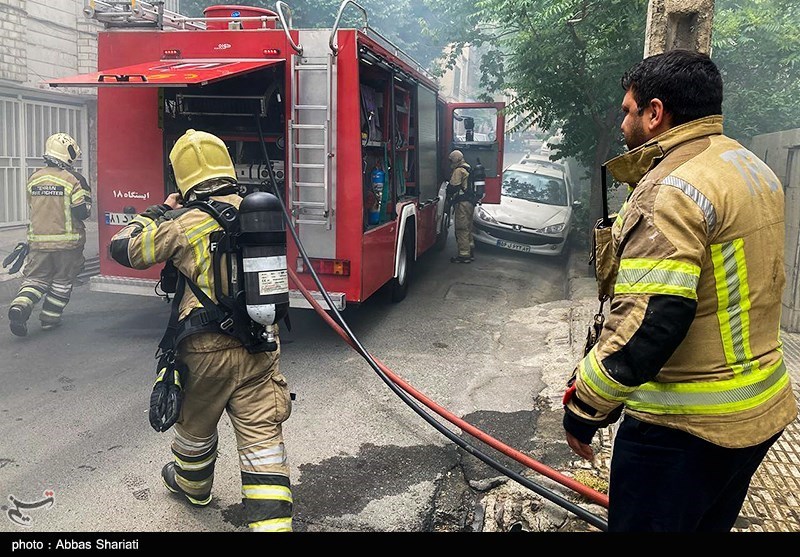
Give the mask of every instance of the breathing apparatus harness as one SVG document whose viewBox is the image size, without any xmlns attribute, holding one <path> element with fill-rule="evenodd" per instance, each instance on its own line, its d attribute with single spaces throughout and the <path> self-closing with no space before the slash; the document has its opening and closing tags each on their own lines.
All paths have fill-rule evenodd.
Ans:
<svg viewBox="0 0 800 557">
<path fill-rule="evenodd" d="M 250 353 L 271 352 L 279 349 L 272 326 L 283 319 L 291 330 L 288 314 L 288 280 L 285 267 L 286 242 L 281 213 L 274 211 L 274 203 L 279 203 L 270 193 L 254 192 L 244 198 L 239 210 L 231 204 L 211 199 L 198 199 L 185 204 L 186 209 L 199 209 L 211 216 L 223 229 L 210 234 L 216 303 L 192 281 L 168 261 L 162 273 L 162 288 L 169 293 L 171 283 L 175 284 L 170 321 L 158 348 L 163 352 L 173 350 L 185 337 L 204 332 L 222 333 L 237 338 Z M 187 284 L 203 307 L 195 309 L 182 321 L 178 322 L 179 306 Z M 228 278 L 227 289 L 223 287 L 223 267 Z M 263 269 L 256 268 L 260 262 L 267 267 Z"/>
<path fill-rule="evenodd" d="M 157 377 L 151 394 L 149 415 L 151 426 L 159 433 L 168 430 L 178 419 L 183 396 L 182 383 L 185 379 L 187 369 L 177 356 L 177 348 L 182 340 L 192 335 L 209 332 L 227 335 L 237 339 L 249 353 L 275 352 L 279 348 L 274 328 L 282 318 L 291 331 L 288 315 L 289 300 L 286 261 L 286 234 L 279 200 L 268 192 L 254 192 L 244 197 L 239 209 L 229 203 L 207 198 L 193 200 L 184 206 L 185 210 L 198 209 L 211 216 L 223 229 L 210 234 L 210 243 L 216 304 L 198 285 L 180 272 L 169 259 L 162 270 L 160 285 L 168 299 L 173 294 L 170 319 L 157 351 Z M 179 321 L 180 305 L 187 285 L 203 307 L 193 310 L 185 319 Z"/>
</svg>

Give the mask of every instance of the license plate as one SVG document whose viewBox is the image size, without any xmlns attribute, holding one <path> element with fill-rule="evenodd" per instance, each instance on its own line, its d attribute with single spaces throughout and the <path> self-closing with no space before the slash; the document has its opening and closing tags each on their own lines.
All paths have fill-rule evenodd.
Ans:
<svg viewBox="0 0 800 557">
<path fill-rule="evenodd" d="M 115 213 L 105 212 L 105 224 L 109 225 L 113 225 L 124 226 L 134 218 L 137 214 L 121 213 Z"/>
<path fill-rule="evenodd" d="M 528 253 L 531 251 L 531 247 L 527 245 L 520 244 L 503 240 L 497 240 L 497 246 L 500 247 Z"/>
</svg>

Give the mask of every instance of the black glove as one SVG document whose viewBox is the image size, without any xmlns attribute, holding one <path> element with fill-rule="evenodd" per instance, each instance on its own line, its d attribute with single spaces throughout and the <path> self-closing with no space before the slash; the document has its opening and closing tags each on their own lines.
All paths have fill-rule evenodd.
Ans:
<svg viewBox="0 0 800 557">
<path fill-rule="evenodd" d="M 446 190 L 446 193 L 447 197 L 452 198 L 456 196 L 461 190 L 461 186 L 459 185 L 455 185 L 448 183 Z"/>
<path fill-rule="evenodd" d="M 158 373 L 150 398 L 149 419 L 151 425 L 155 431 L 160 432 L 166 431 L 179 419 L 183 395 L 181 379 L 182 375 L 182 366 L 170 358 L 162 356 L 159 360 Z"/>
<path fill-rule="evenodd" d="M 29 251 L 29 244 L 20 241 L 15 247 L 13 251 L 3 260 L 2 264 L 3 268 L 11 267 L 8 271 L 9 274 L 13 274 L 18 272 L 22 266 Z"/>
<path fill-rule="evenodd" d="M 164 214 L 172 209 L 169 205 L 163 204 L 153 205 L 144 210 L 140 215 L 148 217 L 155 221 L 164 216 Z"/>
</svg>

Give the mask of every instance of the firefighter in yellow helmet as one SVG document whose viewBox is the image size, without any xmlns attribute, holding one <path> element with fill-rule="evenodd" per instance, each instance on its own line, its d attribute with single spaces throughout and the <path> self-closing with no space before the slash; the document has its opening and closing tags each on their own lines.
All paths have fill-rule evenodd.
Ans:
<svg viewBox="0 0 800 557">
<path fill-rule="evenodd" d="M 17 261 L 12 269 L 18 268 L 27 255 L 28 260 L 23 271 L 24 278 L 20 290 L 12 302 L 8 312 L 11 331 L 16 336 L 27 336 L 27 322 L 37 301 L 43 300 L 39 318 L 43 330 L 51 329 L 61 324 L 62 314 L 70 299 L 74 283 L 84 264 L 83 252 L 86 238 L 84 221 L 89 217 L 91 210 L 91 191 L 86 180 L 72 165 L 81 153 L 76 141 L 66 133 L 55 133 L 46 140 L 44 159 L 45 167 L 35 172 L 27 182 L 26 191 L 30 212 L 27 241 L 18 245 L 15 254 Z"/>
<path fill-rule="evenodd" d="M 452 206 L 454 211 L 454 222 L 455 234 L 458 250 L 458 254 L 449 260 L 454 263 L 471 263 L 474 259 L 474 240 L 472 231 L 475 200 L 469 190 L 469 175 L 471 168 L 464 158 L 463 153 L 459 150 L 453 150 L 448 156 L 452 173 L 447 188 L 448 206 Z"/>
<path fill-rule="evenodd" d="M 238 193 L 235 171 L 225 143 L 213 134 L 190 129 L 176 141 L 169 157 L 179 193 L 170 194 L 162 205 L 149 207 L 112 238 L 111 255 L 117 262 L 130 268 L 143 269 L 169 260 L 192 287 L 180 295 L 176 356 L 177 371 L 159 375 L 151 397 L 150 424 L 158 431 L 164 431 L 174 424 L 173 459 L 164 466 L 161 473 L 167 489 L 186 498 L 194 506 L 201 507 L 210 504 L 218 442 L 217 425 L 223 411 L 227 412 L 236 434 L 245 514 L 251 531 L 291 531 L 293 506 L 288 465 L 281 425 L 291 414 L 291 399 L 286 380 L 279 370 L 279 350 L 251 353 L 238 338 L 225 333 L 221 324 L 213 320 L 213 312 L 197 296 L 216 305 L 213 267 L 210 249 L 212 234 L 223 229 L 214 218 L 202 210 L 181 204 L 204 199 L 238 208 L 242 200 Z"/>
</svg>

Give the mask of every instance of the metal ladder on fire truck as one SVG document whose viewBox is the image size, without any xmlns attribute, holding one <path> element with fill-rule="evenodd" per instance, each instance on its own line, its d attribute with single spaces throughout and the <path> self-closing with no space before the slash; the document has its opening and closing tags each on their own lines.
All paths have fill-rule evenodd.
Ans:
<svg viewBox="0 0 800 557">
<path fill-rule="evenodd" d="M 336 135 L 335 122 L 337 91 L 337 67 L 336 60 L 338 53 L 337 34 L 343 13 L 350 4 L 362 13 L 363 23 L 360 30 L 379 42 L 396 56 L 405 60 L 424 74 L 428 74 L 421 64 L 406 54 L 398 47 L 369 26 L 367 10 L 353 0 L 342 0 L 327 41 L 323 42 L 323 35 L 317 30 L 300 32 L 302 46 L 295 43 L 289 34 L 291 22 L 287 25 L 283 12 L 287 5 L 280 0 L 276 4 L 276 11 L 289 41 L 298 56 L 292 56 L 291 69 L 290 114 L 288 152 L 290 208 L 296 224 L 307 224 L 324 226 L 329 231 L 334 225 L 334 215 L 336 184 Z M 312 241 L 310 249 L 314 250 Z"/>
<path fill-rule="evenodd" d="M 335 179 L 336 173 L 334 116 L 336 109 L 336 64 L 320 31 L 301 31 L 302 46 L 294 42 L 289 32 L 291 26 L 283 15 L 288 6 L 280 0 L 276 4 L 276 11 L 291 46 L 298 55 L 290 57 L 290 89 L 288 93 L 290 106 L 290 120 L 288 124 L 287 156 L 288 208 L 296 225 L 311 225 L 324 227 L 325 232 L 333 228 Z M 307 236 L 310 231 L 300 226 L 301 237 Z"/>
<path fill-rule="evenodd" d="M 161 1 L 147 2 L 139 0 L 87 0 L 83 11 L 87 18 L 95 19 L 109 27 L 129 27 L 133 26 L 144 27 L 155 27 L 161 29 L 168 27 L 179 29 L 193 29 L 202 30 L 206 28 L 205 22 L 206 18 L 190 18 L 164 8 L 170 1 Z"/>
</svg>

